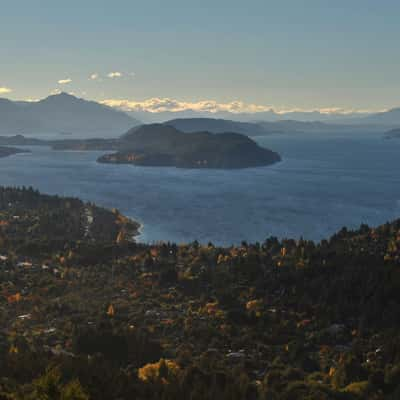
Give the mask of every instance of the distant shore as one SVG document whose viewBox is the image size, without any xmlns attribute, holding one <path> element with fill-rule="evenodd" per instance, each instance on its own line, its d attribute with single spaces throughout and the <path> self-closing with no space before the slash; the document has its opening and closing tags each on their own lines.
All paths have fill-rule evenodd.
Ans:
<svg viewBox="0 0 400 400">
<path fill-rule="evenodd" d="M 3 158 L 8 157 L 12 155 L 27 153 L 31 153 L 30 152 L 29 150 L 12 147 L 10 147 L 0 146 L 0 158 Z"/>
</svg>

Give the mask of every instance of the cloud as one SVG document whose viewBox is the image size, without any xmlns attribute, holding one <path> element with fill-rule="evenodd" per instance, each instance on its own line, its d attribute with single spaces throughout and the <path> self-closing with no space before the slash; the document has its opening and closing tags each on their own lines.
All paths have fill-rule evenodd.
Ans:
<svg viewBox="0 0 400 400">
<path fill-rule="evenodd" d="M 219 113 L 223 112 L 236 114 L 245 113 L 252 114 L 260 112 L 273 112 L 277 114 L 285 114 L 298 112 L 301 113 L 309 113 L 316 112 L 326 115 L 332 115 L 363 114 L 377 112 L 377 110 L 365 110 L 350 108 L 335 107 L 325 108 L 302 108 L 274 107 L 270 105 L 263 105 L 251 103 L 246 103 L 242 101 L 222 102 L 218 102 L 214 100 L 203 100 L 194 102 L 182 101 L 176 99 L 155 97 L 140 101 L 125 99 L 106 99 L 100 102 L 111 107 L 120 109 L 124 111 L 149 112 L 153 113 L 164 112 L 181 112 L 186 111 L 214 113 Z"/>
<path fill-rule="evenodd" d="M 41 100 L 38 98 L 25 98 L 24 100 L 25 102 L 34 103 L 34 102 L 38 102 Z"/>
<path fill-rule="evenodd" d="M 58 84 L 63 84 L 61 85 L 65 84 L 68 84 L 72 82 L 72 80 L 68 78 L 64 79 L 62 79 L 58 80 Z"/>
<path fill-rule="evenodd" d="M 115 72 L 111 72 L 107 74 L 107 77 L 112 78 L 118 78 L 122 77 L 122 73 L 117 71 Z"/>
<path fill-rule="evenodd" d="M 6 94 L 12 92 L 12 89 L 11 89 L 7 87 L 0 87 L 0 94 Z"/>
<path fill-rule="evenodd" d="M 253 104 L 249 104 L 239 101 L 235 101 L 227 103 L 219 103 L 213 100 L 204 100 L 196 102 L 188 102 L 167 98 L 151 98 L 143 101 L 139 101 L 119 99 L 105 99 L 102 103 L 112 107 L 119 108 L 126 111 L 145 111 L 154 113 L 161 112 L 174 112 L 189 111 L 217 113 L 218 112 L 245 113 L 252 113 L 265 111 L 269 111 L 272 107 Z"/>
</svg>

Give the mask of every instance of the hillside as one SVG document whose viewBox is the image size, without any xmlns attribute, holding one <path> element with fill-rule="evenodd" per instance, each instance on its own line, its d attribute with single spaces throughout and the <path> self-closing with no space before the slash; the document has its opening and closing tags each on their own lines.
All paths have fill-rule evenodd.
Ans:
<svg viewBox="0 0 400 400">
<path fill-rule="evenodd" d="M 400 108 L 394 108 L 387 111 L 382 112 L 369 115 L 365 117 L 361 120 L 361 122 L 371 124 L 376 124 L 386 126 L 399 127 L 400 125 Z"/>
<path fill-rule="evenodd" d="M 163 243 L 150 245 L 115 239 L 116 230 L 109 228 L 116 214 L 105 210 L 95 212 L 94 236 L 85 239 L 86 208 L 97 209 L 78 200 L 40 195 L 31 189 L 22 190 L 2 188 L 0 192 L 0 291 L 0 306 L 2 325 L 0 336 L 0 396 L 5 399 L 57 398 L 54 393 L 74 393 L 77 397 L 62 398 L 107 400 L 120 398 L 157 399 L 237 399 L 356 400 L 397 399 L 400 389 L 400 220 L 375 228 L 365 226 L 353 231 L 344 229 L 321 243 L 299 240 L 268 238 L 264 242 L 224 248 L 212 245 Z"/>
<path fill-rule="evenodd" d="M 4 99 L 0 99 L 0 134 L 12 135 L 19 134 L 39 134 L 47 133 L 58 134 L 67 133 L 81 137 L 93 137 L 93 135 L 97 135 L 109 137 L 116 137 L 131 127 L 139 124 L 139 122 L 126 114 L 122 112 L 95 102 L 82 99 L 76 97 L 65 93 L 57 95 L 53 95 L 36 102 L 14 102 Z"/>
<path fill-rule="evenodd" d="M 0 234 L 5 239 L 0 242 L 3 246 L 9 242 L 14 242 L 23 247 L 26 245 L 41 248 L 42 244 L 55 250 L 61 249 L 67 241 L 86 242 L 95 241 L 99 243 L 116 241 L 119 234 L 123 232 L 132 239 L 137 235 L 140 224 L 129 220 L 122 216 L 117 210 L 111 211 L 96 206 L 92 204 L 87 204 L 75 198 L 65 198 L 44 195 L 30 188 L 19 189 L 11 188 L 0 188 Z"/>
<path fill-rule="evenodd" d="M 329 134 L 336 133 L 383 133 L 385 128 L 377 124 L 355 124 L 313 121 L 282 120 L 274 121 L 263 121 L 259 120 L 257 123 L 232 121 L 233 120 L 206 118 L 189 118 L 185 119 L 177 119 L 164 122 L 165 125 L 169 125 L 187 133 L 202 131 L 208 131 L 214 133 L 231 132 L 235 132 L 251 136 L 263 136 L 273 134 L 313 133 Z"/>
<path fill-rule="evenodd" d="M 41 121 L 33 116 L 22 107 L 19 105 L 9 100 L 0 98 L 0 133 L 8 135 L 26 131 L 39 131 L 42 127 Z"/>
<path fill-rule="evenodd" d="M 227 169 L 253 167 L 267 165 L 280 161 L 280 156 L 270 150 L 260 147 L 248 137 L 237 133 L 226 133 L 214 134 L 207 132 L 198 132 L 187 134 L 180 131 L 171 126 L 159 124 L 151 124 L 134 128 L 121 137 L 118 152 L 113 154 L 107 154 L 99 158 L 99 162 L 106 163 L 126 163 L 145 166 L 173 166 L 183 168 L 220 168 Z"/>
<path fill-rule="evenodd" d="M 353 124 L 343 122 L 341 123 L 329 122 L 311 121 L 283 120 L 282 121 L 270 122 L 265 121 L 257 123 L 266 131 L 274 131 L 285 133 L 307 133 L 330 134 L 336 134 L 340 133 L 345 134 L 362 133 L 382 133 L 385 131 L 385 127 L 377 124 L 369 124 L 365 123 Z"/>
</svg>

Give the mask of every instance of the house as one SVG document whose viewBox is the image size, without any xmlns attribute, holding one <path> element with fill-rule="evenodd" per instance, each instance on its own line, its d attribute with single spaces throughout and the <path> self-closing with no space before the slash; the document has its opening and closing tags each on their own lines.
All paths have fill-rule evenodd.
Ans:
<svg viewBox="0 0 400 400">
<path fill-rule="evenodd" d="M 226 356 L 226 358 L 232 361 L 242 361 L 246 358 L 246 354 L 245 354 L 244 350 L 239 350 L 241 351 L 235 352 L 230 351 Z"/>
<path fill-rule="evenodd" d="M 21 320 L 27 320 L 31 319 L 31 314 L 25 314 L 23 315 L 19 315 L 17 318 Z"/>
<path fill-rule="evenodd" d="M 331 326 L 327 328 L 327 332 L 332 335 L 336 335 L 341 333 L 346 329 L 345 325 L 335 323 L 337 324 L 332 324 Z"/>
<path fill-rule="evenodd" d="M 18 267 L 31 268 L 33 264 L 30 262 L 26 262 L 27 261 L 23 262 L 19 262 L 17 265 Z"/>
</svg>

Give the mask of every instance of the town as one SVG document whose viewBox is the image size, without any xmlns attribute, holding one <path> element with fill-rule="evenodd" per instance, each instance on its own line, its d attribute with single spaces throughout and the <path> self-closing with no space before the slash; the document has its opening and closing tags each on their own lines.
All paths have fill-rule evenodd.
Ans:
<svg viewBox="0 0 400 400">
<path fill-rule="evenodd" d="M 32 189 L 3 188 L 0 192 L 0 303 L 1 399 L 61 398 L 66 399 L 108 399 L 112 398 L 165 399 L 378 399 L 395 398 L 400 392 L 400 337 L 397 330 L 400 320 L 400 221 L 373 229 L 363 225 L 358 231 L 342 230 L 328 240 L 318 243 L 302 240 L 279 240 L 271 237 L 264 242 L 223 248 L 210 244 L 137 243 L 134 239 L 138 224 L 124 217 L 116 210 L 109 211 L 77 200 L 42 195 Z"/>
</svg>

